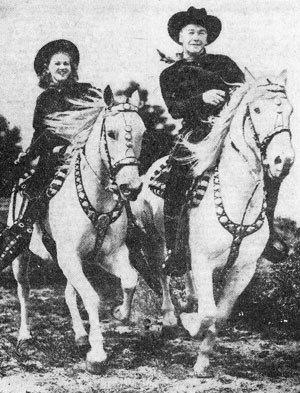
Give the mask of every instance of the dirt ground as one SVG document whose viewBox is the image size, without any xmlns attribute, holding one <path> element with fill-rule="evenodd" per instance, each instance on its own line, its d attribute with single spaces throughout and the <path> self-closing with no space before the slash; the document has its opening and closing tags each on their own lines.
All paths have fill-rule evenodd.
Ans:
<svg viewBox="0 0 300 393">
<path fill-rule="evenodd" d="M 274 337 L 268 339 L 261 334 L 229 326 L 220 336 L 212 361 L 213 378 L 201 379 L 193 377 L 193 367 L 197 351 L 197 342 L 189 338 L 181 328 L 172 339 L 162 334 L 158 311 L 159 300 L 150 291 L 146 293 L 144 285 L 140 284 L 135 297 L 132 324 L 124 326 L 110 318 L 108 311 L 113 304 L 107 301 L 102 313 L 102 323 L 105 341 L 105 347 L 109 356 L 106 369 L 100 377 L 85 372 L 85 362 L 74 346 L 74 339 L 68 310 L 64 300 L 64 284 L 44 286 L 32 290 L 30 312 L 32 323 L 33 340 L 27 348 L 16 349 L 16 340 L 19 323 L 19 306 L 17 301 L 15 283 L 0 287 L 0 393 L 64 393 L 103 393 L 120 392 L 124 393 L 149 392 L 165 393 L 228 392 L 300 392 L 300 342 Z M 145 331 L 145 321 L 147 317 L 151 322 L 150 330 Z M 87 314 L 82 309 L 82 316 L 87 321 Z"/>
</svg>

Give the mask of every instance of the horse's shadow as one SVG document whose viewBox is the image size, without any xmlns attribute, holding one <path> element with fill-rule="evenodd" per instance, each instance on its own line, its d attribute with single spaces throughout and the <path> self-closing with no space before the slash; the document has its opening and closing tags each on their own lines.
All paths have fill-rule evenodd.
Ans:
<svg viewBox="0 0 300 393">
<path fill-rule="evenodd" d="M 196 361 L 198 342 L 189 338 L 181 329 L 177 338 L 169 340 L 162 335 L 155 332 L 138 332 L 136 328 L 135 331 L 127 334 L 119 334 L 115 332 L 107 332 L 105 339 L 109 353 L 107 373 L 112 373 L 116 370 L 124 369 L 138 371 L 139 367 L 154 367 L 168 377 L 175 377 L 179 379 L 183 379 L 193 375 L 193 366 Z M 256 336 L 238 339 L 231 338 L 226 335 L 224 342 L 221 338 L 212 356 L 211 365 L 214 376 L 224 376 L 254 380 L 259 380 L 266 378 L 279 381 L 283 378 L 300 377 L 299 364 L 299 353 L 295 347 L 292 352 L 287 344 L 277 345 L 274 340 L 262 340 Z"/>
</svg>

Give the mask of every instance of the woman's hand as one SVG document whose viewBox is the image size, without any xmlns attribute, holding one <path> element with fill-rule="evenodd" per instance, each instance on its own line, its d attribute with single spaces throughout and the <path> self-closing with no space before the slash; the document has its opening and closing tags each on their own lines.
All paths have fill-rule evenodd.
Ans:
<svg viewBox="0 0 300 393">
<path fill-rule="evenodd" d="M 206 91 L 202 94 L 202 98 L 205 103 L 208 104 L 215 106 L 219 105 L 220 104 L 224 101 L 225 97 L 225 92 L 222 90 L 214 89 Z"/>
<path fill-rule="evenodd" d="M 18 158 L 14 161 L 14 165 L 15 163 L 16 165 L 24 163 L 26 160 L 27 153 L 23 152 L 20 152 Z"/>
</svg>

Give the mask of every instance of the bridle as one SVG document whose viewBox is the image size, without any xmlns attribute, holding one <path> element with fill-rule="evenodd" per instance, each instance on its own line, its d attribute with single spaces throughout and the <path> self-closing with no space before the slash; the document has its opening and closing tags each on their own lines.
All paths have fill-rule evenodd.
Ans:
<svg viewBox="0 0 300 393">
<path fill-rule="evenodd" d="M 253 132 L 254 138 L 254 140 L 261 154 L 262 161 L 266 158 L 266 154 L 267 148 L 270 143 L 275 136 L 284 132 L 287 132 L 290 136 L 291 138 L 291 132 L 289 128 L 285 128 L 285 127 L 278 129 L 276 129 L 276 127 L 261 141 L 253 123 L 250 112 L 249 104 L 246 110 L 243 125 L 244 128 L 247 117 L 249 120 L 250 126 Z"/>
<path fill-rule="evenodd" d="M 251 130 L 253 134 L 253 138 L 258 149 L 260 153 L 260 161 L 262 165 L 263 165 L 266 158 L 266 154 L 267 148 L 270 143 L 275 136 L 284 132 L 287 132 L 291 137 L 292 135 L 290 129 L 286 127 L 276 127 L 277 120 L 279 113 L 275 121 L 274 127 L 269 134 L 265 136 L 263 140 L 260 140 L 260 137 L 256 130 L 251 116 L 249 102 L 246 107 L 246 110 L 243 117 L 242 129 L 244 130 L 245 128 L 246 121 L 248 121 Z M 286 93 L 283 87 L 279 85 L 275 85 L 271 83 L 267 85 L 259 85 L 258 87 L 274 86 L 274 89 L 267 89 L 267 91 L 274 92 L 281 92 Z M 241 155 L 246 162 L 248 161 L 244 155 L 242 154 L 240 150 L 231 139 L 231 145 L 234 149 L 237 152 Z M 253 175 L 252 171 L 249 172 Z"/>
<path fill-rule="evenodd" d="M 130 103 L 126 102 L 112 107 L 105 108 L 101 130 L 100 138 L 104 140 L 104 147 L 108 162 L 109 170 L 109 176 L 112 183 L 116 185 L 116 175 L 123 167 L 128 166 L 135 166 L 139 167 L 140 163 L 135 156 L 133 152 L 132 135 L 132 126 L 126 123 L 125 115 L 123 116 L 125 125 L 124 132 L 125 130 L 125 137 L 127 149 L 125 155 L 127 156 L 123 158 L 114 163 L 112 163 L 111 155 L 109 150 L 109 146 L 107 138 L 107 132 L 105 124 L 105 121 L 107 117 L 116 115 L 120 113 L 131 112 L 138 112 L 138 108 Z"/>
<path fill-rule="evenodd" d="M 279 113 L 277 115 L 274 128 L 269 134 L 265 136 L 263 140 L 261 141 L 259 136 L 256 130 L 251 117 L 250 109 L 248 103 L 243 121 L 243 128 L 244 128 L 246 120 L 249 119 L 250 127 L 253 132 L 255 142 L 261 154 L 262 161 L 264 161 L 266 157 L 266 153 L 268 145 L 269 145 L 274 137 L 279 134 L 286 132 L 291 136 L 291 132 L 289 128 L 280 126 L 280 128 L 276 127 L 276 124 Z M 268 87 L 267 91 L 272 92 L 277 92 L 275 93 L 281 92 L 286 94 L 285 89 L 279 85 L 275 85 L 270 82 L 268 85 L 260 85 L 257 87 L 263 87 L 267 86 L 269 87 L 273 86 L 273 89 L 269 88 Z"/>
</svg>

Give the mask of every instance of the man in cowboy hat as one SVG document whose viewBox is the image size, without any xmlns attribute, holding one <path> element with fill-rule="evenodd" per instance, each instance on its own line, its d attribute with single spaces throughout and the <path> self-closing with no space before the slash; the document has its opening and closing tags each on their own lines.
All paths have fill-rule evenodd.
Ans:
<svg viewBox="0 0 300 393">
<path fill-rule="evenodd" d="M 171 17 L 168 23 L 168 32 L 171 38 L 178 44 L 182 46 L 182 58 L 163 71 L 160 77 L 161 92 L 169 112 L 174 119 L 183 119 L 179 137 L 191 134 L 189 142 L 196 143 L 204 139 L 211 129 L 211 119 L 218 115 L 229 98 L 229 92 L 233 85 L 244 82 L 244 75 L 235 62 L 226 56 L 217 54 L 208 54 L 205 48 L 218 38 L 222 27 L 221 21 L 215 16 L 207 14 L 204 8 L 198 9 L 191 7 L 186 11 L 178 12 Z M 177 229 L 180 213 L 184 204 L 186 192 L 191 183 L 191 177 L 189 176 L 190 164 L 182 164 L 178 158 L 183 158 L 187 153 L 177 144 L 170 155 L 169 164 L 171 168 L 165 191 L 165 228 L 167 249 L 172 251 L 169 255 L 163 267 L 168 275 L 175 272 L 184 273 L 186 268 L 183 256 L 174 254 Z M 271 228 L 273 227 L 274 205 L 268 215 Z"/>
</svg>

